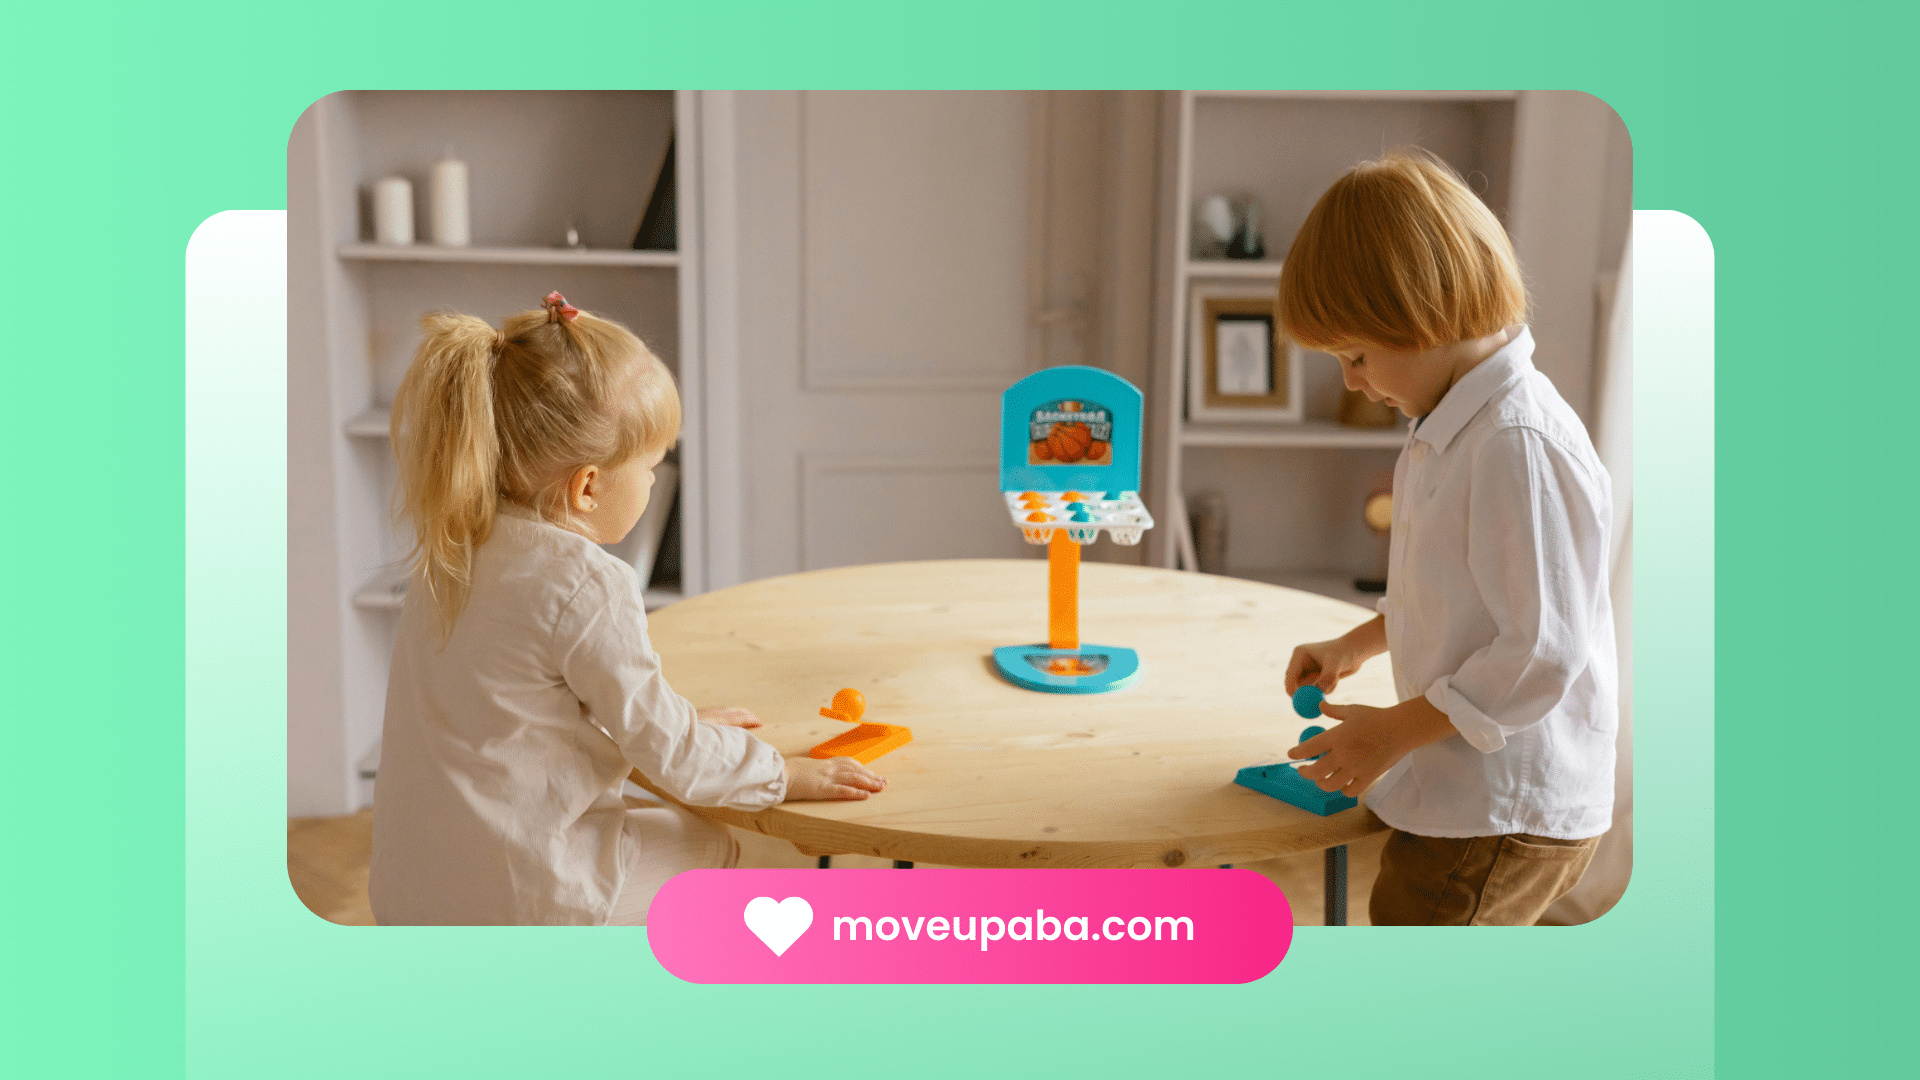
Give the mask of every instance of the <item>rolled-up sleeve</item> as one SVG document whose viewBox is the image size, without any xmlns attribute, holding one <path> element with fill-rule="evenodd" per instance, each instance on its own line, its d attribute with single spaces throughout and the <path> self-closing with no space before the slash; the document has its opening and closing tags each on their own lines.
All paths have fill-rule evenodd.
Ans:
<svg viewBox="0 0 1920 1080">
<path fill-rule="evenodd" d="M 1467 556 L 1471 577 L 1497 632 L 1493 641 L 1475 652 L 1455 671 L 1436 679 L 1427 690 L 1428 701 L 1447 715 L 1464 738 L 1483 753 L 1498 751 L 1511 735 L 1542 720 L 1563 699 L 1588 662 L 1595 630 L 1605 623 L 1607 534 L 1610 500 L 1606 477 L 1593 474 L 1575 455 L 1538 431 L 1518 426 L 1501 431 L 1481 447 L 1473 463 L 1467 525 Z"/>
<path fill-rule="evenodd" d="M 785 766 L 777 750 L 744 729 L 698 721 L 695 706 L 668 686 L 646 633 L 645 611 L 637 575 L 617 565 L 598 571 L 574 594 L 556 625 L 554 648 L 564 680 L 597 722 L 616 742 L 628 762 L 685 804 L 759 810 L 782 801 L 786 791 Z"/>
</svg>

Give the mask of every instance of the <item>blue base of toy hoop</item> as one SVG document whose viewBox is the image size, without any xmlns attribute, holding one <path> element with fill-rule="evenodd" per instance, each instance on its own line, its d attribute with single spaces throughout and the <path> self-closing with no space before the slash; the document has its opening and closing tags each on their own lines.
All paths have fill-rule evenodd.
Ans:
<svg viewBox="0 0 1920 1080">
<path fill-rule="evenodd" d="M 1076 694 L 1104 693 L 1122 689 L 1136 681 L 1140 673 L 1138 654 L 1132 649 L 1088 643 L 1074 650 L 1057 650 L 1043 644 L 998 647 L 992 652 L 995 665 L 1002 676 L 1014 684 L 1030 690 L 1053 693 Z M 1033 661 L 1075 660 L 1099 665 L 1102 669 L 1087 675 L 1071 675 L 1048 673 Z"/>
<path fill-rule="evenodd" d="M 1325 791 L 1298 773 L 1294 764 L 1284 762 L 1271 765 L 1250 767 L 1238 770 L 1234 783 L 1321 816 L 1327 816 L 1357 806 L 1359 801 L 1338 791 Z"/>
<path fill-rule="evenodd" d="M 1320 816 L 1327 816 L 1357 806 L 1359 801 L 1338 791 L 1326 791 L 1297 772 L 1297 767 L 1307 761 L 1292 761 L 1239 769 L 1234 783 L 1280 800 Z M 1318 687 L 1303 687 L 1294 697 L 1295 708 L 1304 715 L 1303 701 L 1308 702 L 1318 714 L 1321 697 Z M 1327 730 L 1314 724 L 1304 729 L 1298 739 L 1301 744 Z M 1306 760 L 1317 761 L 1322 754 Z"/>
</svg>

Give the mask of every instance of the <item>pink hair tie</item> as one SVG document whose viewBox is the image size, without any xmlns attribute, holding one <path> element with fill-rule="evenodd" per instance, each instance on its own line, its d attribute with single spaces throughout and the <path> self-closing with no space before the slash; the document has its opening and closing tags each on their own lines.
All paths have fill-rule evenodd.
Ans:
<svg viewBox="0 0 1920 1080">
<path fill-rule="evenodd" d="M 562 294 L 557 291 L 550 292 L 542 301 L 549 314 L 549 322 L 564 320 L 568 322 L 573 322 L 579 313 L 578 309 L 568 303 Z"/>
</svg>

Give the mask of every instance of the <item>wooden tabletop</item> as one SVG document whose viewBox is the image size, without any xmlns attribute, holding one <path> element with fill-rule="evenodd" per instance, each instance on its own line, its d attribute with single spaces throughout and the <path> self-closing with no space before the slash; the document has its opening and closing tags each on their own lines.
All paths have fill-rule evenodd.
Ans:
<svg viewBox="0 0 1920 1080">
<path fill-rule="evenodd" d="M 1089 695 L 1049 694 L 1017 688 L 995 673 L 993 648 L 1046 639 L 1047 562 L 1038 559 L 911 562 L 835 569 L 763 580 L 687 599 L 650 615 L 650 633 L 672 686 L 700 706 L 744 705 L 767 722 L 756 733 L 791 756 L 850 728 L 817 713 L 842 686 L 865 694 L 867 721 L 911 726 L 915 741 L 870 766 L 890 780 L 886 791 L 862 802 L 791 802 L 757 813 L 694 808 L 710 818 L 786 839 L 808 855 L 854 853 L 919 862 L 980 867 L 1201 866 L 1246 862 L 1340 845 L 1386 828 L 1363 806 L 1324 819 L 1232 783 L 1237 768 L 1280 761 L 1305 726 L 1284 697 L 1284 668 L 1295 644 L 1337 636 L 1373 614 L 1346 602 L 1240 579 L 1100 563 L 1083 563 L 1080 596 L 1082 641 L 1134 648 L 1142 661 L 1139 681 L 1118 692 Z M 1385 706 L 1395 702 L 1388 659 L 1382 655 L 1340 686 L 1333 699 Z"/>
</svg>

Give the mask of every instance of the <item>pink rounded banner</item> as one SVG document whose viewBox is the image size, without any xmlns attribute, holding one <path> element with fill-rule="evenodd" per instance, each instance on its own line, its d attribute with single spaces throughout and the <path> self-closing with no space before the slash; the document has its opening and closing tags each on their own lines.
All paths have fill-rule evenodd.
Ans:
<svg viewBox="0 0 1920 1080">
<path fill-rule="evenodd" d="M 648 914 L 648 940 L 661 965 L 683 980 L 700 983 L 1241 983 L 1261 978 L 1279 965 L 1292 940 L 1292 915 L 1286 899 L 1272 880 L 1248 870 L 733 869 L 688 871 L 671 879 L 653 901 Z"/>
</svg>

